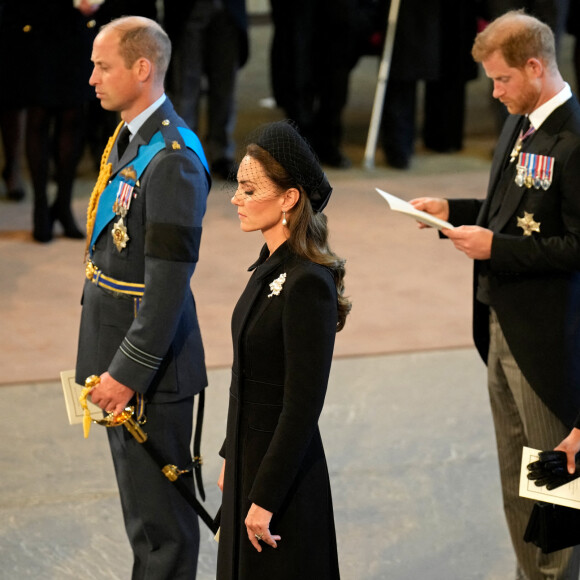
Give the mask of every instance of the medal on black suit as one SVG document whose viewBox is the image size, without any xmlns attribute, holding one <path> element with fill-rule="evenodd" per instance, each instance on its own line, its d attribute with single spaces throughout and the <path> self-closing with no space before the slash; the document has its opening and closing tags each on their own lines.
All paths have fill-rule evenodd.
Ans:
<svg viewBox="0 0 580 580">
<path fill-rule="evenodd" d="M 548 190 L 552 183 L 554 166 L 555 162 L 554 158 L 544 155 L 529 153 L 520 153 L 518 163 L 516 169 L 516 175 L 514 182 L 520 187 L 524 186 L 529 189 L 533 188 L 538 189 Z"/>
<path fill-rule="evenodd" d="M 540 233 L 540 229 L 541 223 L 535 221 L 533 213 L 529 213 L 524 211 L 524 217 L 517 217 L 517 227 L 522 228 L 524 236 L 531 236 L 533 232 Z"/>
</svg>

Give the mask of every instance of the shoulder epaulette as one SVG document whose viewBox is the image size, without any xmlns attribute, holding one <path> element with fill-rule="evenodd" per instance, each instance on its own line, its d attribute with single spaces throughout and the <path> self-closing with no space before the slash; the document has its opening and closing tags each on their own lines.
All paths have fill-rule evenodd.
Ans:
<svg viewBox="0 0 580 580">
<path fill-rule="evenodd" d="M 178 125 L 168 120 L 162 121 L 160 131 L 163 137 L 165 144 L 165 148 L 168 150 L 177 150 L 185 148 L 186 146 L 185 142 L 181 133 L 180 133 Z"/>
</svg>

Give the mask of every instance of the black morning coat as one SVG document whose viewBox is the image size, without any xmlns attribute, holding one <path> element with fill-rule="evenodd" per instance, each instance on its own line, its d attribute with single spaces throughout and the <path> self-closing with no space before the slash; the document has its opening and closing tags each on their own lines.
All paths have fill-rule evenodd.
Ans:
<svg viewBox="0 0 580 580">
<path fill-rule="evenodd" d="M 253 273 L 233 313 L 232 328 L 234 354 L 226 439 L 220 453 L 226 460 L 225 480 L 221 512 L 217 580 L 272 578 L 279 580 L 334 580 L 339 578 L 335 530 L 327 464 L 317 422 L 323 406 L 332 359 L 337 323 L 337 293 L 332 274 L 327 268 L 296 257 L 285 243 L 268 258 L 268 248 L 264 246 L 259 259 L 252 267 Z M 249 541 L 244 521 L 252 502 L 274 513 L 270 527 L 271 533 L 282 535 L 276 550 L 262 543 L 263 551 L 259 554 Z M 273 293 L 270 285 L 283 274 L 287 274 L 279 293 Z"/>
<path fill-rule="evenodd" d="M 487 200 L 450 200 L 450 221 L 453 225 L 474 224 L 487 227 L 490 211 L 503 179 L 510 179 L 498 213 L 489 261 L 475 261 L 475 287 L 482 267 L 489 270 L 490 299 L 515 360 L 531 386 L 557 417 L 569 428 L 580 423 L 577 419 L 580 408 L 580 286 L 577 279 L 580 266 L 580 106 L 574 96 L 553 112 L 524 144 L 522 151 L 548 156 L 554 159 L 553 183 L 546 189 L 516 185 L 514 166 L 501 175 L 501 169 L 513 146 L 521 119 L 518 114 L 509 117 L 500 136 L 492 164 Z M 474 292 L 474 339 L 480 355 L 487 362 L 489 342 L 489 307 L 476 300 Z M 524 217 L 524 212 L 533 214 L 534 221 L 539 223 L 540 231 L 525 236 L 516 219 Z"/>
</svg>

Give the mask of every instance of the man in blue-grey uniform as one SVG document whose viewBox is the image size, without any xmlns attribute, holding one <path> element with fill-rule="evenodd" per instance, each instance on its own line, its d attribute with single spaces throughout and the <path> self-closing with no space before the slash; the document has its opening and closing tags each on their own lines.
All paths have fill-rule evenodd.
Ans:
<svg viewBox="0 0 580 580">
<path fill-rule="evenodd" d="M 105 25 L 94 40 L 92 58 L 94 69 L 90 80 L 104 109 L 119 112 L 122 122 L 104 153 L 99 178 L 89 204 L 86 278 L 83 295 L 76 378 L 81 385 L 90 374 L 101 378 L 90 394 L 93 402 L 105 411 L 117 415 L 131 404 L 149 437 L 148 441 L 167 462 L 181 467 L 192 464 L 191 442 L 194 398 L 207 384 L 203 347 L 190 282 L 198 258 L 202 227 L 210 181 L 207 163 L 199 141 L 178 115 L 164 93 L 164 79 L 171 53 L 171 43 L 162 28 L 154 21 L 140 17 L 124 17 Z M 125 428 L 107 428 L 121 499 L 126 529 L 134 554 L 133 579 L 195 579 L 199 544 L 199 524 L 194 510 L 149 456 L 144 446 L 137 442 Z M 182 476 L 193 494 L 193 479 L 190 474 Z"/>
</svg>

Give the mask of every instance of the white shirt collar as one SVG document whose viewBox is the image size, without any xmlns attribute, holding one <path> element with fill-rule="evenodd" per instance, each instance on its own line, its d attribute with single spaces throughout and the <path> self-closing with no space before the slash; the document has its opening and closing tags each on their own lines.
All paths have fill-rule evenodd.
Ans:
<svg viewBox="0 0 580 580">
<path fill-rule="evenodd" d="M 572 97 L 572 93 L 569 84 L 566 82 L 564 88 L 553 97 L 529 114 L 530 124 L 537 130 L 541 125 L 554 111 L 557 108 L 563 104 Z"/>
<path fill-rule="evenodd" d="M 130 139 L 136 134 L 146 121 L 153 113 L 156 110 L 164 103 L 167 97 L 164 92 L 161 97 L 152 104 L 133 119 L 128 123 L 126 124 L 128 127 L 131 134 Z"/>
</svg>

